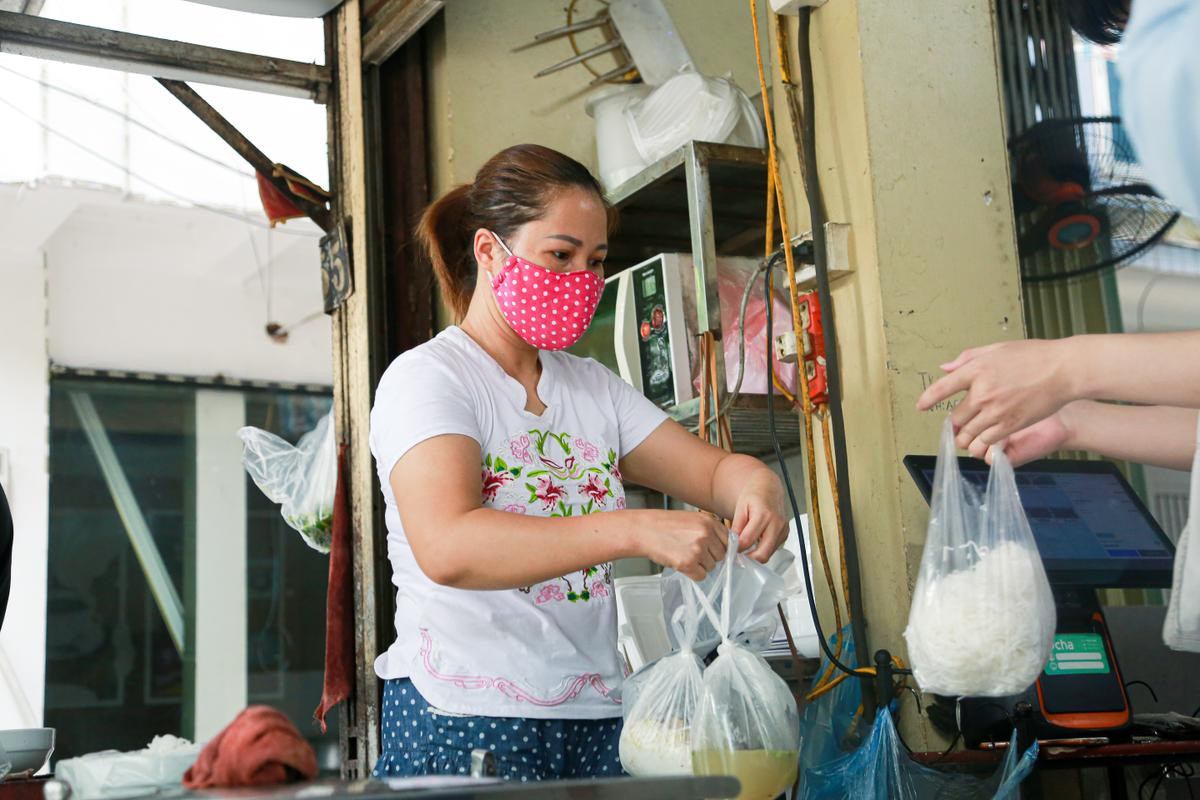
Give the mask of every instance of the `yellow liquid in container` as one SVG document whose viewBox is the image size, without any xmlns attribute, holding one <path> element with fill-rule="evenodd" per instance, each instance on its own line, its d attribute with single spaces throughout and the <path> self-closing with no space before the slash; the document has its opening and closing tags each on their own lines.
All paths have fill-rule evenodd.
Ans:
<svg viewBox="0 0 1200 800">
<path fill-rule="evenodd" d="M 737 800 L 773 800 L 792 787 L 798 775 L 798 750 L 781 751 L 751 750 L 725 751 L 708 750 L 692 752 L 693 767 L 695 775 L 726 775 L 738 778 L 742 788 Z"/>
</svg>

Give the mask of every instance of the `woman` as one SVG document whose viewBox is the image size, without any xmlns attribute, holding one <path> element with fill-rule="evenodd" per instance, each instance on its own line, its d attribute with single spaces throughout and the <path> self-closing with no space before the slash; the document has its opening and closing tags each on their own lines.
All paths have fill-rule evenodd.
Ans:
<svg viewBox="0 0 1200 800">
<path fill-rule="evenodd" d="M 625 509 L 625 479 L 730 519 L 751 557 L 765 562 L 787 535 L 782 491 L 776 476 L 755 458 L 724 453 L 691 435 L 602 365 L 561 353 L 583 334 L 598 304 L 612 216 L 596 180 L 581 164 L 551 149 L 525 144 L 501 152 L 481 168 L 472 184 L 458 187 L 427 208 L 419 228 L 442 292 L 461 323 L 395 360 L 380 381 L 371 418 L 371 443 L 386 501 L 389 555 L 397 588 L 396 641 L 376 662 L 377 675 L 386 680 L 382 720 L 384 745 L 376 775 L 464 774 L 473 748 L 493 750 L 502 776 L 519 781 L 621 775 L 617 749 L 621 710 L 616 694 L 624 673 L 617 651 L 611 561 L 643 556 L 700 580 L 725 554 L 726 530 L 714 517 L 696 512 Z"/>
</svg>

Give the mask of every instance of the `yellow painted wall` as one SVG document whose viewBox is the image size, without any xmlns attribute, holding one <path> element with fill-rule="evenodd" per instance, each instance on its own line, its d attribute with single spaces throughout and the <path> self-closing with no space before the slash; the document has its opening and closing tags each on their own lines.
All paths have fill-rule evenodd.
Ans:
<svg viewBox="0 0 1200 800">
<path fill-rule="evenodd" d="M 850 473 L 871 649 L 887 648 L 901 655 L 911 591 L 921 556 L 929 511 L 900 461 L 908 453 L 933 453 L 946 408 L 919 414 L 914 401 L 938 366 L 968 346 L 1023 336 L 1023 328 L 992 8 L 987 0 L 917 4 L 833 0 L 813 15 L 818 164 L 828 218 L 851 224 L 851 259 L 856 273 L 834 287 Z M 809 229 L 788 115 L 778 116 L 795 228 Z M 927 727 L 917 731 L 911 712 L 900 715 L 914 747 L 939 744 Z"/>
</svg>

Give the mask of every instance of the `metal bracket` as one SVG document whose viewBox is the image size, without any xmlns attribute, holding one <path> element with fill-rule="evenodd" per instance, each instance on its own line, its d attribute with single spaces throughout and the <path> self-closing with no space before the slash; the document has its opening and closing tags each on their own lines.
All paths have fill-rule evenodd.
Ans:
<svg viewBox="0 0 1200 800">
<path fill-rule="evenodd" d="M 328 209 L 293 193 L 284 179 L 274 175 L 274 163 L 185 82 L 158 77 L 159 83 L 250 164 L 260 176 L 269 182 L 327 233 L 332 227 L 331 216 Z"/>
</svg>

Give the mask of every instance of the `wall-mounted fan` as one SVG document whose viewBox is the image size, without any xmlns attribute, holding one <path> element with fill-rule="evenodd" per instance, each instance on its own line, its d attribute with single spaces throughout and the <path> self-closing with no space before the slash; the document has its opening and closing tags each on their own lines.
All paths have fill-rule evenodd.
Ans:
<svg viewBox="0 0 1200 800">
<path fill-rule="evenodd" d="M 1052 119 L 1035 124 L 1010 142 L 1014 182 L 1014 203 L 1022 279 L 1028 282 L 1058 281 L 1088 275 L 1125 262 L 1159 241 L 1179 217 L 1179 212 L 1156 193 L 1146 180 L 1118 117 Z"/>
</svg>

